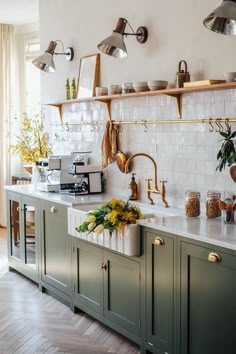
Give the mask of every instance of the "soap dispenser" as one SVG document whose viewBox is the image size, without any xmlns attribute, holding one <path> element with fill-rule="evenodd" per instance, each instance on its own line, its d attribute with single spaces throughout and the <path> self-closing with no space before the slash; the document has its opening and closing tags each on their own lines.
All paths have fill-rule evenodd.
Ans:
<svg viewBox="0 0 236 354">
<path fill-rule="evenodd" d="M 132 176 L 129 186 L 129 192 L 130 190 L 129 200 L 137 200 L 138 198 L 138 187 L 134 176 L 137 174 L 133 173 L 132 172 Z"/>
</svg>

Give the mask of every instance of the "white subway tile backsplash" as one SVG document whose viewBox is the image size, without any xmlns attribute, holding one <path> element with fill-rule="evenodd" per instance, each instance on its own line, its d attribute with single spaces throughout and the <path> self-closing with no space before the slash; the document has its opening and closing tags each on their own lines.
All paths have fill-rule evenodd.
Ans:
<svg viewBox="0 0 236 354">
<path fill-rule="evenodd" d="M 217 165 L 216 155 L 221 144 L 219 132 L 209 133 L 209 124 L 156 124 L 148 125 L 148 132 L 144 132 L 144 125 L 123 125 L 121 149 L 129 156 L 134 153 L 143 152 L 151 155 L 157 163 L 158 171 L 158 184 L 161 179 L 167 179 L 167 199 L 170 205 L 184 207 L 184 193 L 186 189 L 200 190 L 204 202 L 207 190 L 215 189 L 225 191 L 226 196 L 232 195 L 235 189 L 235 185 L 232 181 L 227 170 L 221 173 L 215 170 Z M 106 123 L 107 117 L 107 109 L 105 104 L 98 102 L 87 102 L 63 106 L 63 122 L 68 123 L 69 131 L 64 131 L 60 125 L 61 121 L 57 109 L 51 108 L 51 137 L 54 154 L 66 154 L 72 151 L 93 150 L 91 162 L 101 164 L 101 143 L 105 125 L 95 126 L 95 131 L 91 131 L 91 125 L 76 125 L 76 123 L 97 121 Z M 179 119 L 175 98 L 164 95 L 147 97 L 119 99 L 111 101 L 112 119 L 120 121 L 129 121 L 175 119 Z M 224 117 L 236 118 L 236 90 L 214 91 L 182 94 L 182 119 L 204 119 Z M 130 174 L 121 174 L 115 162 L 105 170 L 106 190 L 124 199 L 128 198 L 128 189 Z M 140 199 L 147 202 L 147 195 L 145 189 L 145 178 L 154 178 L 152 162 L 143 156 L 133 160 L 132 169 L 137 175 Z M 162 205 L 160 196 L 152 195 L 155 202 Z M 236 130 L 236 124 L 232 124 L 232 130 Z"/>
</svg>

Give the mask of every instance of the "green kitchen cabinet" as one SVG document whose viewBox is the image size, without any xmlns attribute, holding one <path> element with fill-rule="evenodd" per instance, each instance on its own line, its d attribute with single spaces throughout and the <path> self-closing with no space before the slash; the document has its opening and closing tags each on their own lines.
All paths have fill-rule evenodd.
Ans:
<svg viewBox="0 0 236 354">
<path fill-rule="evenodd" d="M 12 268 L 20 272 L 37 283 L 40 283 L 40 223 L 40 211 L 37 199 L 19 194 L 7 192 L 7 205 L 8 239 L 8 254 L 9 268 Z"/>
<path fill-rule="evenodd" d="M 48 290 L 71 306 L 71 238 L 68 234 L 67 217 L 67 207 L 59 204 L 41 200 L 40 204 L 41 208 L 41 226 L 42 248 L 42 284 L 43 288 Z"/>
<path fill-rule="evenodd" d="M 236 307 L 235 303 L 236 295 L 236 257 L 233 251 L 224 250 L 210 245 L 206 246 L 199 245 L 182 242 L 181 247 L 180 311 L 180 321 L 179 326 L 180 330 L 180 354 L 235 354 L 236 350 L 236 338 L 235 334 L 236 322 Z"/>
<path fill-rule="evenodd" d="M 130 258 L 111 251 L 108 251 L 101 247 L 93 245 L 88 242 L 73 237 L 74 261 L 74 306 L 88 313 L 136 342 L 140 341 L 141 296 L 141 262 L 134 257 Z"/>
<path fill-rule="evenodd" d="M 146 283 L 145 310 L 145 327 L 146 331 L 145 336 L 145 345 L 147 353 L 153 353 L 162 354 L 166 353 L 171 354 L 175 354 L 174 345 L 175 301 L 175 241 L 172 236 L 164 236 L 153 230 L 145 228 L 144 230 L 145 248 L 145 259 L 146 269 L 145 273 Z"/>
</svg>

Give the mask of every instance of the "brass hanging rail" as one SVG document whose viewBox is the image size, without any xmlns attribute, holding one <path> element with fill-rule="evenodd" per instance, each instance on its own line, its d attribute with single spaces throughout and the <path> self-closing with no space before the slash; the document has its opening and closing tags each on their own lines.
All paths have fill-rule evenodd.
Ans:
<svg viewBox="0 0 236 354">
<path fill-rule="evenodd" d="M 215 130 L 217 132 L 223 131 L 221 125 L 223 122 L 228 128 L 228 124 L 236 122 L 236 118 L 204 118 L 202 119 L 181 119 L 152 120 L 118 121 L 113 121 L 113 125 L 141 125 L 147 128 L 147 125 L 171 124 L 209 124 L 211 128 L 208 130 L 211 132 Z M 64 130 L 69 131 L 69 126 L 87 125 L 91 127 L 92 131 L 98 130 L 98 127 L 106 124 L 108 121 L 95 121 L 87 122 L 81 121 L 83 122 L 71 123 L 55 123 L 50 126 L 61 126 Z M 216 129 L 211 125 L 215 123 L 217 127 Z"/>
<path fill-rule="evenodd" d="M 195 119 L 189 120 L 191 119 L 185 120 L 187 119 L 165 120 L 159 120 L 151 121 L 147 120 L 135 121 L 114 121 L 113 124 L 129 124 L 143 125 L 146 124 L 148 125 L 153 124 L 169 124 L 173 123 L 179 124 L 183 124 L 188 123 L 186 124 L 201 123 L 206 123 L 208 124 L 213 123 L 217 123 L 221 122 L 222 123 L 229 122 L 227 123 L 236 122 L 236 118 L 212 118 L 204 119 L 206 118 L 202 119 Z"/>
</svg>

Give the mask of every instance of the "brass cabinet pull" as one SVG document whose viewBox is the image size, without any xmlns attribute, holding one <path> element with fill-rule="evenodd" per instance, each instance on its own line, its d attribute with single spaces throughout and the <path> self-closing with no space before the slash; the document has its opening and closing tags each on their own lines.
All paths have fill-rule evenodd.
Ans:
<svg viewBox="0 0 236 354">
<path fill-rule="evenodd" d="M 106 271 L 107 267 L 106 263 L 103 262 L 101 268 L 103 271 Z"/>
<path fill-rule="evenodd" d="M 153 343 L 149 342 L 147 344 L 153 347 L 154 346 Z"/>
<path fill-rule="evenodd" d="M 211 262 L 217 263 L 221 261 L 221 258 L 219 254 L 214 252 L 210 252 L 208 256 L 208 261 Z"/>
<path fill-rule="evenodd" d="M 56 207 L 54 206 L 53 205 L 50 209 L 51 214 L 52 213 L 56 213 L 57 211 Z"/>
<path fill-rule="evenodd" d="M 156 237 L 154 241 L 154 244 L 158 246 L 164 245 L 164 241 L 163 238 L 159 237 Z"/>
</svg>

